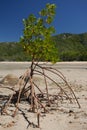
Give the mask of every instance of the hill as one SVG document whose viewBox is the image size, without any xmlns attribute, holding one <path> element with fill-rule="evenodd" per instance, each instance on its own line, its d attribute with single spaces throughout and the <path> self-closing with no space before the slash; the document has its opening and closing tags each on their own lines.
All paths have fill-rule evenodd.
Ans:
<svg viewBox="0 0 87 130">
<path fill-rule="evenodd" d="M 60 61 L 87 61 L 87 33 L 79 34 L 74 34 L 66 33 L 62 33 L 64 34 L 60 34 L 52 37 L 52 38 L 56 43 L 56 47 L 57 45 L 59 56 L 58 54 Z M 4 43 L 0 43 L 0 61 L 29 61 L 30 59 L 31 58 L 27 55 L 25 53 L 22 47 L 19 43 L 15 42 L 2 42 Z"/>
<path fill-rule="evenodd" d="M 28 61 L 30 59 L 25 53 L 22 47 L 19 43 L 15 42 L 5 42 L 7 43 L 4 42 L 2 43 L 0 43 L 0 61 L 26 61 L 24 60 Z"/>
<path fill-rule="evenodd" d="M 61 34 L 53 37 L 53 38 L 55 41 L 57 45 L 59 54 L 60 60 L 67 61 L 75 61 L 73 60 L 80 61 L 87 61 L 87 33 L 80 34 L 76 34 L 64 33 L 65 34 Z"/>
</svg>

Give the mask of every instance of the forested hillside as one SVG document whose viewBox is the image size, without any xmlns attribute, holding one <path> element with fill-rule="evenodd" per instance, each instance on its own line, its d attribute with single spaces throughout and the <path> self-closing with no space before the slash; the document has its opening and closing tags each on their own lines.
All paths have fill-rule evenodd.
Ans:
<svg viewBox="0 0 87 130">
<path fill-rule="evenodd" d="M 54 39 L 56 43 L 58 48 L 59 56 L 60 60 L 65 61 L 75 61 L 73 60 L 80 61 L 87 61 L 87 33 L 80 34 L 76 34 L 64 33 L 66 34 L 61 34 L 54 37 L 52 38 Z"/>
<path fill-rule="evenodd" d="M 27 56 L 22 47 L 19 43 L 13 42 L 4 43 L 6 42 L 2 43 L 0 43 L 0 61 L 28 61 L 30 58 Z"/>
<path fill-rule="evenodd" d="M 56 42 L 56 43 L 58 50 L 59 55 L 58 56 L 61 62 L 62 61 L 87 61 L 87 33 L 79 34 L 75 34 L 66 33 L 58 35 L 57 35 L 51 38 Z M 21 43 L 11 42 L 6 42 L 8 43 L 2 42 L 4 43 L 0 43 L 0 61 L 29 61 L 30 59 L 31 58 L 27 55 L 25 53 L 21 45 L 19 44 Z"/>
</svg>

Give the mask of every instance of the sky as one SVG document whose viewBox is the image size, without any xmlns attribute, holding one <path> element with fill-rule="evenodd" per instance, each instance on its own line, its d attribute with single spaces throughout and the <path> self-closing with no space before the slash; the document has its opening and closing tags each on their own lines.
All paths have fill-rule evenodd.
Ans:
<svg viewBox="0 0 87 130">
<path fill-rule="evenodd" d="M 47 3 L 52 3 L 56 4 L 56 15 L 53 22 L 53 25 L 56 31 L 56 34 L 67 33 L 73 33 L 78 34 L 82 33 L 87 32 L 87 0 L 0 0 L 0 42 L 15 42 L 19 41 L 20 38 L 23 34 L 23 28 L 24 28 L 22 20 L 25 18 L 26 18 L 31 14 L 37 15 L 35 16 L 38 17 L 38 12 L 42 10 L 40 9 L 43 9 Z"/>
</svg>

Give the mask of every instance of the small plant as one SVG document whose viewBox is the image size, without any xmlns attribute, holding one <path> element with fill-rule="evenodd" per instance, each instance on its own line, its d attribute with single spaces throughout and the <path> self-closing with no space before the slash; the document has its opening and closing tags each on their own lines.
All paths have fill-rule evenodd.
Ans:
<svg viewBox="0 0 87 130">
<path fill-rule="evenodd" d="M 19 110 L 20 110 L 19 103 L 22 101 L 27 101 L 30 106 L 29 111 L 38 113 L 37 114 L 37 119 L 38 125 L 36 126 L 40 127 L 40 119 L 39 121 L 40 113 L 43 112 L 47 112 L 50 110 L 47 108 L 51 107 L 52 104 L 57 104 L 56 101 L 58 101 L 64 98 L 68 99 L 71 102 L 74 98 L 79 106 L 80 108 L 80 105 L 73 91 L 62 73 L 54 68 L 53 68 L 49 66 L 42 65 L 41 66 L 40 61 L 49 61 L 53 63 L 56 63 L 58 60 L 58 51 L 54 42 L 53 42 L 51 37 L 52 35 L 55 31 L 54 27 L 52 25 L 53 20 L 55 15 L 55 11 L 56 7 L 55 4 L 46 4 L 46 7 L 39 12 L 40 16 L 40 18 L 36 18 L 33 14 L 29 15 L 29 17 L 28 18 L 23 20 L 24 25 L 24 29 L 23 33 L 25 34 L 23 36 L 20 40 L 20 44 L 21 43 L 24 49 L 31 59 L 31 64 L 29 69 L 21 76 L 20 77 L 17 86 L 13 90 L 14 93 L 8 98 L 7 97 L 7 102 L 2 106 L 1 113 L 5 112 L 10 103 L 14 103 L 14 104 L 16 108 L 13 115 L 15 116 L 18 109 Z M 34 78 L 36 75 L 40 75 L 43 79 L 45 84 L 45 94 L 43 91 L 41 86 L 38 86 L 34 79 Z M 58 89 L 58 93 L 56 94 L 50 94 L 48 89 L 49 87 L 47 82 L 49 80 L 55 84 L 55 87 L 56 85 Z M 57 75 L 55 76 L 58 77 L 64 82 L 68 89 L 66 90 L 70 90 L 68 92 L 63 88 L 61 86 L 58 82 L 54 80 L 51 76 L 47 75 L 47 72 L 50 72 L 52 76 L 53 75 Z M 39 92 L 37 94 L 36 90 L 36 88 Z M 23 112 L 22 114 L 25 116 Z"/>
</svg>

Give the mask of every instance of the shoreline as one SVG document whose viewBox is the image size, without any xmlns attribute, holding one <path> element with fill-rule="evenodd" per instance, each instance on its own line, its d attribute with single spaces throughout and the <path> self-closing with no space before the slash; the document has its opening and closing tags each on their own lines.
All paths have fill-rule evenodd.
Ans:
<svg viewBox="0 0 87 130">
<path fill-rule="evenodd" d="M 87 61 L 62 61 L 54 63 L 56 64 L 60 63 L 58 64 L 63 63 L 77 63 L 75 64 L 82 63 L 87 63 Z M 0 61 L 0 63 L 31 63 L 31 61 Z M 51 62 L 41 62 L 41 61 L 38 63 L 44 63 L 51 64 Z"/>
</svg>

